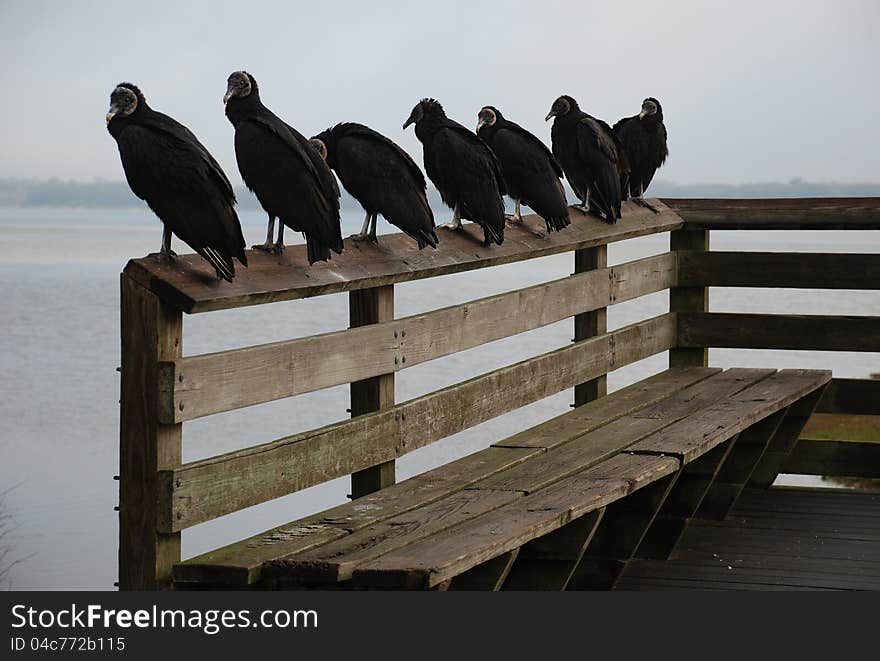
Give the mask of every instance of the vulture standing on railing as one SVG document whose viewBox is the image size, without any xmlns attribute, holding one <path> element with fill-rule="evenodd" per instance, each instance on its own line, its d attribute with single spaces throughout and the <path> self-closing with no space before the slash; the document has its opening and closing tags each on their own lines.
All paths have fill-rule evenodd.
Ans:
<svg viewBox="0 0 880 661">
<path fill-rule="evenodd" d="M 605 123 L 580 110 L 576 101 L 571 96 L 563 95 L 556 99 L 545 119 L 555 118 L 551 131 L 552 151 L 560 163 L 572 188 L 584 205 L 575 207 L 586 213 L 599 212 L 608 223 L 615 223 L 620 216 L 621 199 L 620 176 L 625 169 L 619 161 L 619 154 L 611 128 Z"/>
<path fill-rule="evenodd" d="M 351 237 L 354 240 L 370 240 L 376 242 L 377 217 L 380 213 L 390 222 L 416 241 L 420 250 L 428 245 L 436 249 L 438 241 L 434 228 L 434 218 L 426 196 L 426 182 L 420 168 L 406 152 L 388 138 L 363 125 L 355 123 L 341 123 L 313 137 L 310 141 L 338 176 L 343 186 L 364 208 L 366 216 L 361 232 Z"/>
<path fill-rule="evenodd" d="M 570 223 L 564 188 L 560 180 L 563 176 L 562 168 L 545 144 L 531 133 L 517 124 L 506 119 L 496 107 L 486 105 L 478 113 L 477 134 L 489 144 L 500 162 L 508 193 L 516 202 L 515 212 L 511 220 L 515 223 L 522 222 L 520 206 L 522 202 L 530 207 L 545 220 L 548 232 L 559 231 Z"/>
<path fill-rule="evenodd" d="M 262 104 L 256 80 L 248 72 L 238 71 L 229 75 L 227 89 L 223 98 L 226 108 L 226 115 L 235 128 L 235 150 L 240 173 L 246 185 L 253 191 L 270 218 L 266 243 L 254 248 L 273 250 L 273 233 L 276 217 L 281 221 L 274 250 L 277 254 L 283 251 L 283 226 L 303 232 L 306 239 L 309 263 L 330 258 L 330 250 L 340 254 L 343 249 L 340 220 L 339 190 L 330 168 L 305 137 L 279 118 Z"/>
<path fill-rule="evenodd" d="M 447 117 L 440 103 L 433 99 L 426 98 L 419 102 L 413 109 L 403 128 L 415 123 L 416 135 L 423 145 L 424 164 L 427 174 L 439 191 L 443 200 L 453 211 L 452 222 L 447 227 L 460 230 L 462 219 L 473 221 L 482 227 L 486 245 L 493 243 L 500 245 L 504 239 L 504 205 L 502 196 L 507 191 L 499 162 L 489 146 L 473 132 Z"/>
<path fill-rule="evenodd" d="M 190 130 L 172 118 L 149 107 L 141 91 L 132 83 L 121 83 L 111 93 L 109 111 L 106 116 L 108 130 L 117 142 L 124 171 L 130 187 L 137 197 L 144 199 L 165 226 L 159 256 L 170 261 L 175 255 L 171 249 L 172 232 L 213 266 L 218 276 L 230 282 L 235 274 L 233 256 L 246 266 L 245 244 L 239 220 L 234 209 L 235 198 L 232 186 L 216 161 Z"/>
<path fill-rule="evenodd" d="M 668 156 L 667 133 L 663 120 L 663 112 L 659 101 L 650 96 L 643 101 L 641 112 L 637 115 L 619 120 L 614 126 L 614 131 L 628 159 L 630 167 L 629 186 L 622 191 L 624 198 L 628 195 L 636 202 L 657 212 L 655 207 L 643 199 L 643 194 L 651 182 L 657 169 L 663 165 Z"/>
</svg>

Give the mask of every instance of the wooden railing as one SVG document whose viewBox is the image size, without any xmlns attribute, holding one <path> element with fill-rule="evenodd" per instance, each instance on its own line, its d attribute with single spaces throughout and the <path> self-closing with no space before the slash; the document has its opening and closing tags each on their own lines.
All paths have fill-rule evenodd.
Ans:
<svg viewBox="0 0 880 661">
<path fill-rule="evenodd" d="M 568 388 L 574 388 L 576 406 L 603 396 L 607 372 L 652 355 L 670 350 L 670 365 L 706 364 L 708 346 L 733 346 L 880 351 L 880 321 L 875 317 L 813 317 L 774 315 L 723 315 L 707 312 L 709 286 L 806 287 L 880 289 L 880 255 L 708 253 L 709 230 L 751 228 L 880 229 L 880 200 L 668 201 L 658 215 L 627 202 L 623 219 L 614 226 L 578 216 L 566 231 L 548 236 L 539 231 L 540 219 L 527 217 L 525 226 L 509 228 L 503 246 L 484 247 L 471 226 L 461 233 L 445 232 L 440 249 L 419 251 L 404 235 L 383 236 L 380 247 L 350 243 L 342 256 L 307 269 L 302 246 L 289 247 L 283 260 L 256 252 L 232 284 L 218 282 L 197 256 L 181 256 L 173 266 L 144 259 L 131 261 L 122 275 L 122 383 L 120 453 L 120 588 L 127 589 L 162 587 L 168 583 L 172 564 L 180 560 L 180 533 L 187 527 L 351 473 L 354 498 L 392 484 L 396 457 Z M 183 315 L 308 297 L 349 290 L 351 329 L 203 355 L 183 356 Z M 195 462 L 181 462 L 182 426 L 185 421 L 347 383 L 351 384 L 351 419 Z M 394 318 L 394 284 L 519 261 L 574 251 L 574 273 L 568 277 L 404 318 Z M 394 402 L 394 376 L 399 370 L 553 323 L 573 316 L 575 343 L 402 403 Z M 607 306 L 670 289 L 669 312 L 607 333 L 605 314 Z M 606 245 L 624 239 L 671 231 L 671 252 L 607 268 Z"/>
</svg>

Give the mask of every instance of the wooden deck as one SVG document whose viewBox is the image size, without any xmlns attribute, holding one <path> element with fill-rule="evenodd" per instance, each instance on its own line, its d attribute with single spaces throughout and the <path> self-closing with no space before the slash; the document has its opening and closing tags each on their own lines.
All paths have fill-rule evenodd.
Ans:
<svg viewBox="0 0 880 661">
<path fill-rule="evenodd" d="M 880 493 L 849 493 L 839 490 L 773 488 L 746 490 L 725 521 L 693 521 L 682 537 L 676 556 L 669 560 L 636 559 L 630 562 L 615 589 L 628 590 L 880 590 Z"/>
</svg>

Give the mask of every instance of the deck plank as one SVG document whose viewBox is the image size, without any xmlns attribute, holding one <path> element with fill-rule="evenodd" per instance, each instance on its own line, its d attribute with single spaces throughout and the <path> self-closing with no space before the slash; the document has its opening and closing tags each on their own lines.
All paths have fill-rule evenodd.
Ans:
<svg viewBox="0 0 880 661">
<path fill-rule="evenodd" d="M 813 589 L 880 590 L 880 494 L 847 493 L 839 490 L 817 491 L 793 489 L 747 489 L 727 520 L 719 522 L 694 522 L 685 532 L 680 544 L 678 557 L 669 561 L 637 560 L 630 562 L 616 589 L 634 590 L 657 589 L 721 589 L 750 590 Z M 854 528 L 866 537 L 861 540 L 852 538 Z"/>
</svg>

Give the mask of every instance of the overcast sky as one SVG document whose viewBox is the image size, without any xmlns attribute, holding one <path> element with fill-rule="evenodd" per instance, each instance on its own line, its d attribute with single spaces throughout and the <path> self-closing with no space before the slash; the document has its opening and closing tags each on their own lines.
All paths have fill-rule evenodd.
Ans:
<svg viewBox="0 0 880 661">
<path fill-rule="evenodd" d="M 307 136 L 339 121 L 362 121 L 397 141 L 421 162 L 421 147 L 411 130 L 400 130 L 413 105 L 423 96 L 438 97 L 451 117 L 471 127 L 481 106 L 490 103 L 549 143 L 549 125 L 542 121 L 556 95 L 572 94 L 586 111 L 611 122 L 637 112 L 644 96 L 658 96 L 664 108 L 672 155 L 660 177 L 682 183 L 787 180 L 793 177 L 851 182 L 880 180 L 880 38 L 880 3 L 875 0 L 820 2 L 674 2 L 633 0 L 510 2 L 487 0 L 432 2 L 165 2 L 53 2 L 0 0 L 0 125 L 3 129 L 0 177 L 123 178 L 116 145 L 104 127 L 109 95 L 116 83 L 126 80 L 139 84 L 152 107 L 172 115 L 192 129 L 236 182 L 240 182 L 233 151 L 233 130 L 223 114 L 222 97 L 229 72 L 245 68 L 257 78 L 265 104 Z"/>
</svg>

